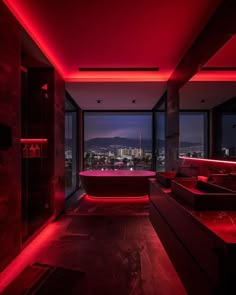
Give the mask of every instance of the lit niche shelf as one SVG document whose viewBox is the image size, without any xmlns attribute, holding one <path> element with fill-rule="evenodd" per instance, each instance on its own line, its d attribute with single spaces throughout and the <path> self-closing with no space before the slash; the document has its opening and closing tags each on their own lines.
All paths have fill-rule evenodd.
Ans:
<svg viewBox="0 0 236 295">
<path fill-rule="evenodd" d="M 22 158 L 46 158 L 47 156 L 47 146 L 48 140 L 45 138 L 21 138 L 20 143 L 21 141 L 21 154 Z"/>
</svg>

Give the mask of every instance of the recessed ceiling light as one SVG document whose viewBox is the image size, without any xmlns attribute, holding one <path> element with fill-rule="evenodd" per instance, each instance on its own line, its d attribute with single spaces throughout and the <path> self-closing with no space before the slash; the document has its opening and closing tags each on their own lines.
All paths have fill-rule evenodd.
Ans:
<svg viewBox="0 0 236 295">
<path fill-rule="evenodd" d="M 101 101 L 99 98 L 97 101 L 98 104 L 102 102 Z"/>
<path fill-rule="evenodd" d="M 133 100 L 132 101 L 133 104 L 137 102 L 136 101 L 135 99 Z"/>
<path fill-rule="evenodd" d="M 205 99 L 202 99 L 201 102 L 203 105 L 205 103 Z"/>
</svg>

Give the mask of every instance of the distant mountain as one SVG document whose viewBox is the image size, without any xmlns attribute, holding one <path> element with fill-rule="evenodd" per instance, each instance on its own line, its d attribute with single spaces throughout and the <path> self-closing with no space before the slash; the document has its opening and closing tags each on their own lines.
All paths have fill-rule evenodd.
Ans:
<svg viewBox="0 0 236 295">
<path fill-rule="evenodd" d="M 136 148 L 140 146 L 140 141 L 139 139 L 135 139 L 120 137 L 115 137 L 111 138 L 93 138 L 84 142 L 84 146 L 85 150 L 91 149 L 97 147 L 97 148 L 120 147 L 125 147 Z M 142 149 L 151 151 L 152 147 L 152 140 L 150 139 L 142 139 L 141 144 Z M 181 147 L 185 147 L 194 146 L 200 145 L 200 143 L 182 142 L 181 143 Z M 160 147 L 164 147 L 165 141 L 160 139 L 158 139 L 158 146 Z"/>
<path fill-rule="evenodd" d="M 203 145 L 200 143 L 195 143 L 183 141 L 181 142 L 180 143 L 181 147 L 183 148 L 183 147 L 198 146 Z"/>
<path fill-rule="evenodd" d="M 140 141 L 139 139 L 135 139 L 120 137 L 114 137 L 112 138 L 95 138 L 85 141 L 84 142 L 85 150 L 88 149 L 90 149 L 94 147 L 100 147 L 107 148 L 112 146 L 115 147 L 125 147 L 136 148 L 140 146 Z M 151 150 L 152 144 L 151 140 L 143 139 L 141 142 L 142 149 Z"/>
</svg>

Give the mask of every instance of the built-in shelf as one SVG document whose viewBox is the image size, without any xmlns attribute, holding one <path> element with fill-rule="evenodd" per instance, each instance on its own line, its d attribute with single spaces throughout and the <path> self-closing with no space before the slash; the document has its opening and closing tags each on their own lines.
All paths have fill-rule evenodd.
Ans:
<svg viewBox="0 0 236 295">
<path fill-rule="evenodd" d="M 28 144 L 33 143 L 46 143 L 49 141 L 45 138 L 21 138 L 20 141 L 22 143 L 30 143 Z"/>
<path fill-rule="evenodd" d="M 22 158 L 45 158 L 47 155 L 47 146 L 48 140 L 44 138 L 21 138 L 21 152 Z"/>
</svg>

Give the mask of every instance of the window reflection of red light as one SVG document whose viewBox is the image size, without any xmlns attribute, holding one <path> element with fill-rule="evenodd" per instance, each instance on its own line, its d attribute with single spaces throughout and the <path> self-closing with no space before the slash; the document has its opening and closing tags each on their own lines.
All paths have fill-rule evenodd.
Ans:
<svg viewBox="0 0 236 295">
<path fill-rule="evenodd" d="M 209 162 L 220 163 L 235 164 L 236 164 L 236 161 L 228 161 L 222 160 L 208 159 L 192 158 L 184 157 L 180 157 L 180 159 L 195 161 L 204 162 Z"/>
</svg>

